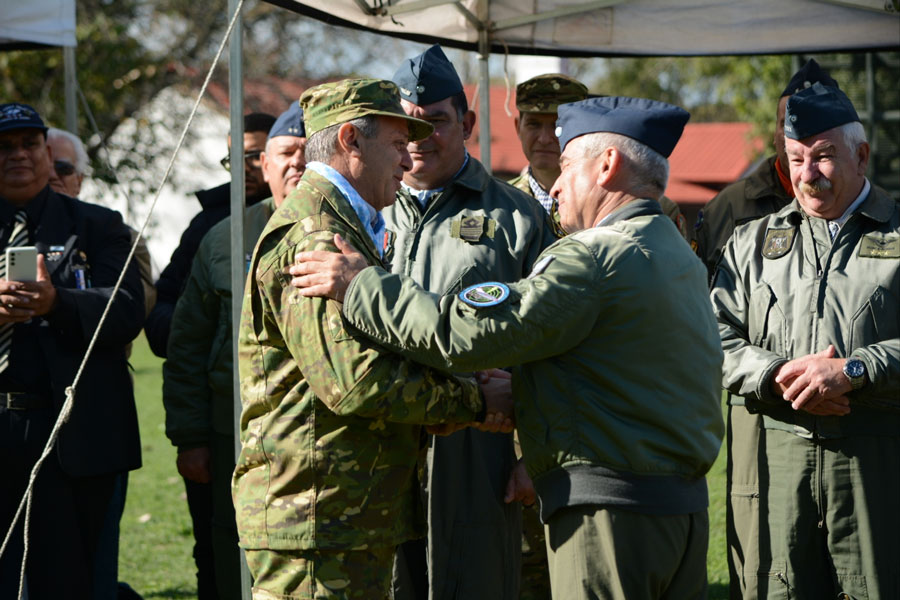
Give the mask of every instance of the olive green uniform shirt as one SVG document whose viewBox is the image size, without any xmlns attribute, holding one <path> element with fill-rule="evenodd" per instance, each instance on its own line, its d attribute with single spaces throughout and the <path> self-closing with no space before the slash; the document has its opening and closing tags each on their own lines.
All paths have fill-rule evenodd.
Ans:
<svg viewBox="0 0 900 600">
<path fill-rule="evenodd" d="M 299 251 L 335 249 L 332 240 L 336 232 L 362 252 L 371 264 L 382 264 L 375 247 L 349 203 L 327 179 L 308 169 L 298 185 L 274 214 L 262 234 L 251 261 L 239 335 L 239 370 L 242 384 L 241 450 L 234 476 L 233 489 L 241 545 L 248 549 L 349 549 L 394 546 L 416 534 L 421 523 L 416 521 L 418 496 L 413 477 L 422 424 L 472 421 L 482 408 L 479 389 L 473 380 L 454 377 L 405 361 L 347 329 L 336 301 L 303 297 L 290 284 L 290 275 L 285 273 Z"/>
</svg>

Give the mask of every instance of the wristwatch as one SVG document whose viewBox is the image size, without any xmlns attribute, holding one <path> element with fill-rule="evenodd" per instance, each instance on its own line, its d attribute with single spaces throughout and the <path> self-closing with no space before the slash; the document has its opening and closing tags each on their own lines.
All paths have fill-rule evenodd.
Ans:
<svg viewBox="0 0 900 600">
<path fill-rule="evenodd" d="M 867 380 L 866 367 L 864 362 L 857 358 L 850 358 L 845 361 L 842 371 L 849 380 L 852 388 L 852 390 L 857 390 L 865 386 Z"/>
</svg>

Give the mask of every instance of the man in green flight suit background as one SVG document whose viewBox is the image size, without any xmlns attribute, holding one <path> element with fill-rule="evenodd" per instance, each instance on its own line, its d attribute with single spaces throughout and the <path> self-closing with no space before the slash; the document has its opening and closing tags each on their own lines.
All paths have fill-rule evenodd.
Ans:
<svg viewBox="0 0 900 600">
<path fill-rule="evenodd" d="M 386 209 L 385 261 L 393 272 L 409 275 L 427 290 L 448 294 L 488 278 L 511 282 L 526 276 L 540 252 L 556 239 L 547 215 L 533 199 L 488 174 L 480 162 L 467 154 L 465 143 L 475 124 L 458 73 L 437 44 L 419 55 L 403 61 L 392 79 L 398 86 L 405 113 L 432 123 L 435 133 L 408 145 L 413 167 L 405 173 L 396 203 Z M 518 502 L 504 503 L 505 486 L 516 464 L 512 434 L 489 434 L 470 428 L 444 437 L 431 437 L 423 474 L 426 496 L 428 531 L 427 540 L 405 544 L 398 553 L 395 596 L 399 600 L 427 597 L 438 599 L 464 597 L 470 600 L 518 600 L 521 553 L 521 508 Z"/>
<path fill-rule="evenodd" d="M 725 352 L 724 384 L 731 393 L 747 398 L 747 409 L 762 413 L 764 430 L 760 448 L 758 549 L 748 546 L 746 556 L 759 555 L 758 597 L 879 599 L 900 598 L 900 576 L 895 565 L 900 554 L 900 519 L 896 500 L 900 495 L 900 328 L 896 312 L 900 299 L 900 205 L 865 178 L 870 149 L 860 120 L 848 97 L 836 87 L 816 83 L 786 99 L 784 142 L 795 200 L 776 213 L 738 227 L 726 245 L 713 280 L 711 295 Z"/>
<path fill-rule="evenodd" d="M 778 102 L 773 143 L 776 153 L 764 161 L 747 177 L 726 187 L 701 210 L 693 233 L 692 246 L 706 266 L 711 278 L 724 248 L 736 227 L 779 211 L 790 202 L 794 194 L 789 176 L 787 157 L 784 148 L 785 105 L 791 95 L 817 82 L 838 87 L 837 83 L 811 58 L 806 64 L 791 77 Z M 760 526 L 759 499 L 759 448 L 764 431 L 760 414 L 744 409 L 744 397 L 728 394 L 726 440 L 728 455 L 727 475 L 726 534 L 731 598 L 752 600 L 758 597 L 758 575 L 760 562 L 768 563 L 769 559 L 760 557 L 756 551 L 763 550 L 758 541 Z"/>
<path fill-rule="evenodd" d="M 560 217 L 556 203 L 548 193 L 560 173 L 559 160 L 560 154 L 559 141 L 555 134 L 557 108 L 561 104 L 579 101 L 589 97 L 588 88 L 580 82 L 564 74 L 550 73 L 536 76 L 516 86 L 516 107 L 519 113 L 515 120 L 515 126 L 523 151 L 529 163 L 526 169 L 508 183 L 537 199 L 551 217 L 559 238 L 566 234 L 560 225 Z M 676 203 L 663 195 L 658 200 L 665 214 L 672 219 L 682 236 L 687 240 L 688 236 L 686 221 Z"/>
<path fill-rule="evenodd" d="M 510 415 L 509 379 L 490 377 L 480 387 L 473 379 L 449 375 L 402 359 L 345 328 L 337 303 L 302 297 L 290 285 L 286 270 L 299 251 L 334 248 L 332 240 L 337 233 L 361 249 L 368 261 L 382 265 L 384 222 L 379 211 L 394 202 L 404 172 L 412 167 L 406 144 L 429 136 L 433 126 L 403 113 L 396 85 L 389 81 L 362 79 L 323 84 L 307 90 L 300 98 L 308 140 L 306 169 L 297 187 L 267 222 L 251 260 L 239 335 L 239 370 L 242 382 L 241 451 L 234 474 L 233 491 L 239 535 L 254 582 L 254 598 L 386 598 L 390 595 L 391 567 L 397 545 L 421 532 L 418 491 L 414 476 L 421 424 L 465 423 L 482 420 L 486 414 Z"/>
<path fill-rule="evenodd" d="M 326 294 L 343 300 L 343 316 L 364 335 L 415 360 L 441 368 L 470 369 L 512 364 L 517 426 L 527 469 L 539 496 L 546 535 L 553 597 L 569 599 L 607 598 L 620 599 L 705 598 L 708 525 L 705 474 L 717 456 L 723 433 L 720 399 L 722 350 L 707 293 L 706 271 L 657 204 L 669 177 L 667 160 L 689 116 L 685 110 L 657 101 L 629 98 L 596 98 L 560 106 L 558 132 L 562 149 L 562 171 L 550 193 L 558 202 L 564 228 L 572 233 L 544 251 L 527 278 L 508 286 L 501 282 L 476 283 L 456 295 L 439 296 L 425 292 L 410 279 L 365 265 L 348 247 L 342 253 L 302 252 L 293 283 L 306 295 Z"/>
<path fill-rule="evenodd" d="M 232 312 L 230 216 L 209 229 L 198 247 L 184 291 L 176 303 L 167 348 L 167 359 L 163 366 L 163 400 L 166 411 L 166 434 L 178 450 L 176 466 L 182 476 L 198 483 L 212 483 L 212 511 L 204 524 L 212 536 L 213 566 L 216 599 L 237 599 L 241 597 L 239 548 L 231 490 L 231 479 L 235 464 L 232 334 Z M 305 168 L 304 152 L 306 137 L 299 103 L 295 102 L 273 124 L 260 159 L 263 177 L 272 192 L 272 197 L 244 208 L 244 251 L 247 263 L 259 236 L 270 216 L 296 186 Z"/>
</svg>

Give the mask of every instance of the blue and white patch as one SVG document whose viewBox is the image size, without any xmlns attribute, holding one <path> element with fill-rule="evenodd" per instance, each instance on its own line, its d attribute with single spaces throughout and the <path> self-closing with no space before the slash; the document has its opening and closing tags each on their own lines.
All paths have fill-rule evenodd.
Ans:
<svg viewBox="0 0 900 600">
<path fill-rule="evenodd" d="M 508 298 L 510 294 L 510 290 L 508 286 L 502 283 L 496 282 L 484 282 L 469 287 L 460 292 L 458 296 L 460 300 L 469 305 L 476 308 L 484 308 L 494 306 L 500 304 Z"/>
</svg>

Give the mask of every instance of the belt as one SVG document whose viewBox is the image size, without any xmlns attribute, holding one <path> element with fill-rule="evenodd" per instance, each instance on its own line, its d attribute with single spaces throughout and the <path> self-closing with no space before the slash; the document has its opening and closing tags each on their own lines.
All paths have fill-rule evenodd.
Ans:
<svg viewBox="0 0 900 600">
<path fill-rule="evenodd" d="M 0 392 L 0 408 L 5 408 L 8 410 L 23 410 L 44 408 L 50 405 L 50 400 L 41 395 L 19 392 Z"/>
</svg>

